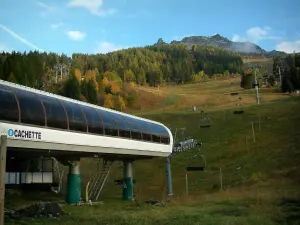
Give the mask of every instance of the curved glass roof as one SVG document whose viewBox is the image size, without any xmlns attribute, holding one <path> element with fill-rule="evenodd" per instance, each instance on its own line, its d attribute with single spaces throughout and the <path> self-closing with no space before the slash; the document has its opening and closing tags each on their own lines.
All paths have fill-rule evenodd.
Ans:
<svg viewBox="0 0 300 225">
<path fill-rule="evenodd" d="M 170 138 L 167 129 L 161 125 L 113 112 L 91 106 L 83 105 L 53 97 L 48 96 L 0 84 L 0 120 L 21 123 L 38 126 L 60 129 L 93 134 L 113 136 L 124 138 L 168 144 L 170 143 Z"/>
</svg>

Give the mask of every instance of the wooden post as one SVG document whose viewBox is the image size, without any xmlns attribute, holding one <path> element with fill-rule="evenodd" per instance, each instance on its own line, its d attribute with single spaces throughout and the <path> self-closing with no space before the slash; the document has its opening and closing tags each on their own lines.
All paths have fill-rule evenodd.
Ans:
<svg viewBox="0 0 300 225">
<path fill-rule="evenodd" d="M 4 225 L 4 213 L 5 195 L 5 182 L 6 166 L 6 162 L 7 144 L 7 137 L 6 135 L 2 135 L 1 138 L 0 157 L 0 225 Z"/>
<path fill-rule="evenodd" d="M 220 172 L 220 189 L 223 190 L 223 184 L 222 177 L 222 173 L 221 166 L 219 170 Z"/>
<path fill-rule="evenodd" d="M 248 143 L 247 134 L 245 138 L 246 142 L 246 150 L 248 153 Z"/>
<path fill-rule="evenodd" d="M 188 174 L 186 172 L 186 193 L 187 197 L 189 193 L 188 188 L 189 190 L 188 185 Z"/>
<path fill-rule="evenodd" d="M 256 142 L 255 139 L 255 134 L 253 122 L 252 123 L 252 128 L 253 138 L 254 144 Z"/>
</svg>

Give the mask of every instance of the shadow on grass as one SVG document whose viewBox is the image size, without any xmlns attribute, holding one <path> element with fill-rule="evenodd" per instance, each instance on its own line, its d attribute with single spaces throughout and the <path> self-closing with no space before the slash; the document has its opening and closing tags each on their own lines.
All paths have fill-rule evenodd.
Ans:
<svg viewBox="0 0 300 225">
<path fill-rule="evenodd" d="M 300 199 L 291 199 L 285 198 L 281 200 L 278 205 L 281 209 L 283 220 L 285 220 L 286 223 L 291 224 L 300 224 Z M 283 221 L 278 221 L 281 222 L 285 222 Z"/>
</svg>

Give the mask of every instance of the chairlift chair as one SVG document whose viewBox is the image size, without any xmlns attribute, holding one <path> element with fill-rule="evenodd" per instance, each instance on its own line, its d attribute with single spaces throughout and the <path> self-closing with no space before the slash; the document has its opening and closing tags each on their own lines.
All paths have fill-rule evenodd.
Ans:
<svg viewBox="0 0 300 225">
<path fill-rule="evenodd" d="M 231 94 L 232 96 L 239 95 L 239 92 L 231 92 Z"/>
<path fill-rule="evenodd" d="M 185 133 L 186 129 L 184 126 L 183 128 L 179 128 L 180 133 L 182 141 L 183 140 L 185 139 Z"/>
<path fill-rule="evenodd" d="M 243 108 L 242 107 L 242 97 L 239 97 L 238 99 L 237 110 L 234 111 L 233 114 L 243 114 L 244 112 Z"/>
<path fill-rule="evenodd" d="M 182 141 L 174 143 L 173 150 L 171 154 L 172 157 L 178 153 L 184 152 L 194 148 L 197 146 L 201 146 L 202 144 L 202 143 L 195 139 L 191 137 L 187 138 L 184 138 Z"/>
<path fill-rule="evenodd" d="M 200 128 L 210 128 L 211 126 L 211 121 L 210 117 L 209 117 L 206 115 L 205 115 L 204 111 L 201 111 L 200 126 Z"/>
<path fill-rule="evenodd" d="M 207 165 L 206 164 L 206 160 L 204 156 L 205 155 L 200 154 L 200 152 L 197 153 L 193 155 L 189 156 L 189 164 L 186 168 L 186 171 L 205 171 Z M 204 165 L 201 166 L 201 164 L 199 158 L 202 158 L 204 162 Z M 194 160 L 196 161 L 192 162 L 193 160 L 191 159 L 196 159 Z"/>
</svg>

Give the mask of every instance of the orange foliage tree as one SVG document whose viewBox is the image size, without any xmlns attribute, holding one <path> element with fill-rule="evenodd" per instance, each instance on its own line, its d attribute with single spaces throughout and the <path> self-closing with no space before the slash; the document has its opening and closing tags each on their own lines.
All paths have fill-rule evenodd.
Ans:
<svg viewBox="0 0 300 225">
<path fill-rule="evenodd" d="M 104 107 L 108 108 L 113 109 L 114 107 L 113 95 L 111 94 L 106 94 L 104 100 Z"/>
</svg>

